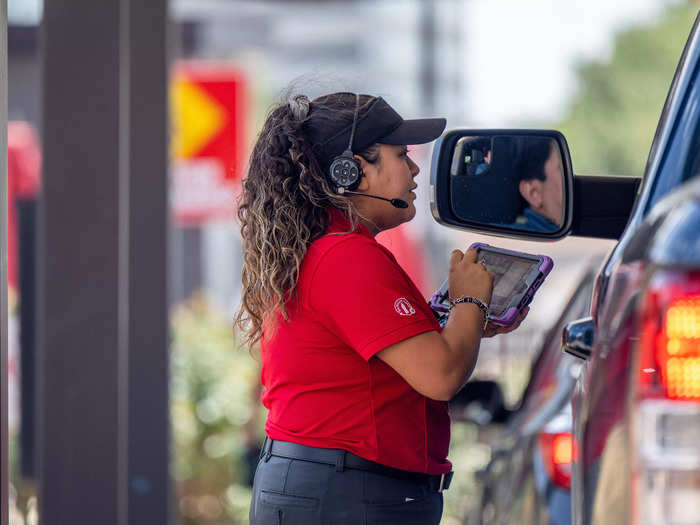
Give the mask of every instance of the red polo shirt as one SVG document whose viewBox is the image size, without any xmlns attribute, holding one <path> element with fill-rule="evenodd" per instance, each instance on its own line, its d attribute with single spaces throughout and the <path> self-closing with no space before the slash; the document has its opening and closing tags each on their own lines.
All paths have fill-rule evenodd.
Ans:
<svg viewBox="0 0 700 525">
<path fill-rule="evenodd" d="M 302 263 L 295 297 L 288 304 L 289 323 L 278 317 L 278 327 L 271 339 L 262 342 L 262 401 L 269 410 L 265 431 L 269 437 L 321 448 L 340 448 L 379 463 L 404 470 L 437 474 L 449 472 L 452 464 L 447 460 L 450 433 L 447 403 L 429 399 L 415 391 L 396 371 L 375 356 L 377 352 L 395 343 L 427 331 L 440 329 L 427 303 L 409 277 L 396 262 L 391 252 L 379 244 L 364 227 L 346 236 L 331 233 L 349 231 L 349 223 L 343 215 L 334 211 L 327 234 L 312 243 Z"/>
</svg>

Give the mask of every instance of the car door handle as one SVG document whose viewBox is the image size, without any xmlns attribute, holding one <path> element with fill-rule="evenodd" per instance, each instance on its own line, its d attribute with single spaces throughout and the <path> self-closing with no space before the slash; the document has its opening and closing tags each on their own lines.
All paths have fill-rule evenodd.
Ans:
<svg viewBox="0 0 700 525">
<path fill-rule="evenodd" d="M 581 359 L 589 359 L 592 353 L 595 333 L 595 325 L 592 317 L 586 317 L 567 324 L 563 330 L 562 337 L 562 350 Z"/>
</svg>

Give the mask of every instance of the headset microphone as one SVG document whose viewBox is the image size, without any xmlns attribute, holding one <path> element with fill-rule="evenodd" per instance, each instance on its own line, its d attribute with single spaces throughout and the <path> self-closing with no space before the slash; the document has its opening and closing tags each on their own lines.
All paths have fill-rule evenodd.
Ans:
<svg viewBox="0 0 700 525">
<path fill-rule="evenodd" d="M 389 199 L 384 197 L 353 191 L 347 190 L 342 187 L 338 187 L 338 193 L 341 194 L 348 193 L 356 195 L 364 196 L 382 200 L 389 202 L 396 208 L 404 209 L 409 207 L 409 203 L 399 198 Z"/>
</svg>

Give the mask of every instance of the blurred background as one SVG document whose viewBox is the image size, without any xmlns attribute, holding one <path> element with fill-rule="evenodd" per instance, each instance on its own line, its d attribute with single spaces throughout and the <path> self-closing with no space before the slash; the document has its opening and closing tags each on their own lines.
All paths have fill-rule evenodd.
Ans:
<svg viewBox="0 0 700 525">
<path fill-rule="evenodd" d="M 287 1 L 171 0 L 168 5 L 169 59 L 169 129 L 167 282 L 168 288 L 170 473 L 173 480 L 171 522 L 187 524 L 247 523 L 250 482 L 263 434 L 264 410 L 260 403 L 258 358 L 239 348 L 231 321 L 240 297 L 241 248 L 234 205 L 251 147 L 270 105 L 287 89 L 313 97 L 331 91 L 356 91 L 385 97 L 404 117 L 445 116 L 450 128 L 556 128 L 568 139 L 576 174 L 641 176 L 671 78 L 698 10 L 698 1 L 667 0 L 573 1 L 461 0 Z M 37 393 L 41 387 L 36 365 L 40 350 L 37 340 L 37 211 L 43 201 L 42 150 L 45 123 L 41 105 L 43 1 L 8 0 L 8 80 L 9 320 L 11 523 L 39 523 L 37 448 Z M 551 256 L 556 267 L 534 300 L 528 320 L 513 334 L 484 341 L 475 377 L 499 381 L 510 406 L 516 405 L 529 378 L 529 366 L 547 329 L 556 318 L 585 264 L 610 250 L 612 242 L 573 237 L 554 243 L 516 241 L 451 230 L 434 223 L 429 211 L 427 191 L 431 149 L 429 145 L 412 149 L 420 170 L 416 219 L 380 237 L 428 297 L 446 276 L 448 253 L 476 241 Z M 473 472 L 487 463 L 489 450 L 482 432 L 467 424 L 454 424 L 450 457 L 457 473 L 445 500 L 444 524 L 459 524 L 468 513 L 476 496 Z"/>
</svg>

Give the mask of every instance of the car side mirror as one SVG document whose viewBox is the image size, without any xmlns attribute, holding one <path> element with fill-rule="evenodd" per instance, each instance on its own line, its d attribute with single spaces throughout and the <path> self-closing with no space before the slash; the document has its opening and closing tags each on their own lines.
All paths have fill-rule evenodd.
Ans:
<svg viewBox="0 0 700 525">
<path fill-rule="evenodd" d="M 434 143 L 431 167 L 430 201 L 432 215 L 438 223 L 454 228 L 504 236 L 538 240 L 555 240 L 570 235 L 611 239 L 618 239 L 626 227 L 641 185 L 642 177 L 574 175 L 568 145 L 563 135 L 555 130 L 478 130 L 458 129 L 447 132 Z"/>
<path fill-rule="evenodd" d="M 569 323 L 564 328 L 562 334 L 562 350 L 567 353 L 584 360 L 589 359 L 592 354 L 595 335 L 595 324 L 592 317 L 586 317 Z"/>
<path fill-rule="evenodd" d="M 560 239 L 571 231 L 573 203 L 573 171 L 567 142 L 562 134 L 554 130 L 472 130 L 458 129 L 446 133 L 435 143 L 431 168 L 431 210 L 435 219 L 441 224 L 492 233 L 508 234 L 543 239 Z"/>
<path fill-rule="evenodd" d="M 493 381 L 474 380 L 467 383 L 455 396 L 449 403 L 451 420 L 465 422 L 481 425 L 505 422 L 510 414 L 509 410 L 505 407 L 503 394 L 499 385 Z"/>
</svg>

